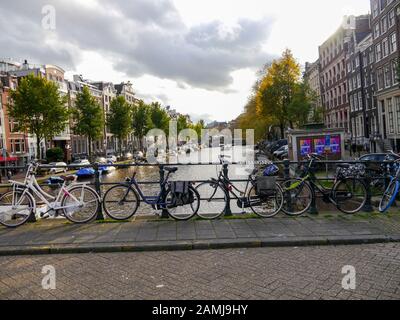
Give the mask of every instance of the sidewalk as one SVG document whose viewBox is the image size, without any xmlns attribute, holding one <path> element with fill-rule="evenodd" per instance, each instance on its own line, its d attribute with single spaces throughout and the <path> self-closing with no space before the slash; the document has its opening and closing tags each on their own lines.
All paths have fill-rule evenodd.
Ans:
<svg viewBox="0 0 400 320">
<path fill-rule="evenodd" d="M 387 216 L 376 214 L 361 213 L 354 216 L 348 216 L 341 214 L 322 214 L 318 216 L 307 216 L 296 218 L 292 218 L 281 215 L 273 219 L 227 219 L 216 221 L 205 221 L 197 220 L 185 222 L 144 220 L 122 223 L 100 223 L 96 222 L 84 225 L 74 225 L 62 220 L 44 221 L 33 224 L 28 224 L 16 229 L 7 229 L 0 226 L 0 255 L 54 254 L 63 253 L 109 252 L 136 251 L 184 250 L 201 249 L 272 247 L 292 246 L 355 244 L 369 243 L 400 242 L 400 214 L 392 213 Z"/>
</svg>

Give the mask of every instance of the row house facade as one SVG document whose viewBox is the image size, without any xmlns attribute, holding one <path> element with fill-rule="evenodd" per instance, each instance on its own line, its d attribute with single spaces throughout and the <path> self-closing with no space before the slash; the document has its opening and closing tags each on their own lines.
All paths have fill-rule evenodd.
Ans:
<svg viewBox="0 0 400 320">
<path fill-rule="evenodd" d="M 373 43 L 375 54 L 375 63 L 374 67 L 376 75 L 376 95 L 379 123 L 381 126 L 381 131 L 379 137 L 383 149 L 390 150 L 400 151 L 400 96 L 398 67 L 399 55 L 399 47 L 398 43 L 399 35 L 399 28 L 400 0 L 371 0 L 371 11 L 372 15 L 371 19 Z"/>
<path fill-rule="evenodd" d="M 26 133 L 18 131 L 17 125 L 8 114 L 8 107 L 10 103 L 12 103 L 10 96 L 10 91 L 16 89 L 18 84 L 18 80 L 16 76 L 0 73 L 0 143 L 1 151 L 0 160 L 1 164 L 8 164 L 12 163 L 16 165 L 25 165 L 30 160 L 31 156 L 29 152 L 28 136 Z"/>
<path fill-rule="evenodd" d="M 312 63 L 305 63 L 305 69 L 303 77 L 307 83 L 309 87 L 315 96 L 312 102 L 312 109 L 309 118 L 310 121 L 312 121 L 316 118 L 316 114 L 322 109 L 321 90 L 320 79 L 320 69 L 319 71 L 320 65 L 319 60 Z"/>
<path fill-rule="evenodd" d="M 7 106 L 10 102 L 9 95 L 10 90 L 17 88 L 19 82 L 24 76 L 33 75 L 46 78 L 47 80 L 52 81 L 58 85 L 60 95 L 67 96 L 67 107 L 72 109 L 75 105 L 77 94 L 81 92 L 83 87 L 87 87 L 92 95 L 103 108 L 104 116 L 105 120 L 110 109 L 112 99 L 118 96 L 123 96 L 132 107 L 137 104 L 138 101 L 135 96 L 132 83 L 128 82 L 124 82 L 116 85 L 110 82 L 95 82 L 86 80 L 80 75 L 73 75 L 73 81 L 69 81 L 64 78 L 65 72 L 62 68 L 55 65 L 32 65 L 25 61 L 20 63 L 9 59 L 0 59 L 0 152 L 0 163 L 2 160 L 1 156 L 6 152 L 9 159 L 17 159 L 16 162 L 22 164 L 36 157 L 38 153 L 36 145 L 36 137 L 25 133 L 16 132 L 17 124 L 8 118 L 7 110 Z M 40 151 L 43 155 L 48 148 L 58 147 L 64 150 L 64 159 L 68 162 L 78 158 L 88 157 L 88 143 L 87 138 L 74 134 L 72 129 L 74 124 L 71 116 L 65 131 L 48 141 L 41 141 L 40 146 Z M 116 153 L 118 142 L 105 124 L 103 137 L 97 141 L 94 141 L 92 147 L 93 153 L 99 156 L 103 156 Z M 130 135 L 125 143 L 126 148 L 129 150 L 134 150 L 134 137 Z"/>
<path fill-rule="evenodd" d="M 325 123 L 328 128 L 344 128 L 349 137 L 351 133 L 350 124 L 350 105 L 348 97 L 347 71 L 346 64 L 346 58 L 348 54 L 349 44 L 353 38 L 360 40 L 364 38 L 369 32 L 369 15 L 357 16 L 359 17 L 349 16 L 345 17 L 341 26 L 334 34 L 319 47 L 321 90 L 322 102 L 325 113 Z"/>
</svg>

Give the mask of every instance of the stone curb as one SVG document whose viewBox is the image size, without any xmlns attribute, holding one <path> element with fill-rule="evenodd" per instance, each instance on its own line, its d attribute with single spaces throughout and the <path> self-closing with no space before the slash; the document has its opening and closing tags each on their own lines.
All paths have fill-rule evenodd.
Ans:
<svg viewBox="0 0 400 320">
<path fill-rule="evenodd" d="M 359 236 L 302 237 L 284 238 L 237 239 L 233 240 L 229 239 L 188 241 L 141 242 L 133 243 L 108 243 L 53 245 L 11 246 L 0 247 L 0 256 L 39 255 L 62 254 L 101 253 L 138 252 L 171 251 L 200 250 L 233 249 L 243 248 L 282 247 L 330 246 L 343 245 L 374 244 L 396 242 L 400 242 L 400 236 L 396 235 L 361 235 Z"/>
</svg>

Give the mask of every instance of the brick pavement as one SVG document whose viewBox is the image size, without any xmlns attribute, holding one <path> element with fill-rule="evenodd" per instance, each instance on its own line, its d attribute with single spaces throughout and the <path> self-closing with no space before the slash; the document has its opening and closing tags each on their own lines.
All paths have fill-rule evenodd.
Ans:
<svg viewBox="0 0 400 320">
<path fill-rule="evenodd" d="M 23 256 L 0 257 L 0 299 L 209 299 L 213 300 L 224 299 L 242 300 L 249 299 L 400 299 L 400 244 L 375 244 L 370 245 L 239 249 L 162 252 L 104 253 L 65 255 Z M 41 286 L 43 265 L 53 265 L 56 271 L 56 290 L 45 291 Z M 346 265 L 353 265 L 356 271 L 356 290 L 345 291 L 342 287 L 342 268 Z"/>
<path fill-rule="evenodd" d="M 27 224 L 16 229 L 0 228 L 0 255 L 13 254 L 86 252 L 132 251 L 141 250 L 226 248 L 247 247 L 309 245 L 342 244 L 375 243 L 400 241 L 400 215 L 396 214 L 385 215 L 363 213 L 355 216 L 347 216 L 342 214 L 298 217 L 294 218 L 286 217 L 282 215 L 273 219 L 249 219 L 206 221 L 194 220 L 185 222 L 165 221 L 151 221 L 141 220 L 125 223 L 93 223 L 82 225 L 67 224 L 64 220 L 43 221 L 35 224 Z"/>
</svg>

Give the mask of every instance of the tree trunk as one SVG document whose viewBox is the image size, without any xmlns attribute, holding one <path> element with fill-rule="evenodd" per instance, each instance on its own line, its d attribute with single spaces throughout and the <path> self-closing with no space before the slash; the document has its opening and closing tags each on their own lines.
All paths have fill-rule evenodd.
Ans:
<svg viewBox="0 0 400 320">
<path fill-rule="evenodd" d="M 282 122 L 280 125 L 281 137 L 281 139 L 284 139 L 284 125 Z"/>
<path fill-rule="evenodd" d="M 93 159 L 91 159 L 92 157 L 92 141 L 91 137 L 88 137 L 88 156 L 90 161 Z"/>
<path fill-rule="evenodd" d="M 41 160 L 41 152 L 40 143 L 40 139 L 38 135 L 36 135 L 37 139 L 36 140 L 36 145 L 37 149 L 36 154 L 36 158 L 39 160 Z"/>
</svg>

